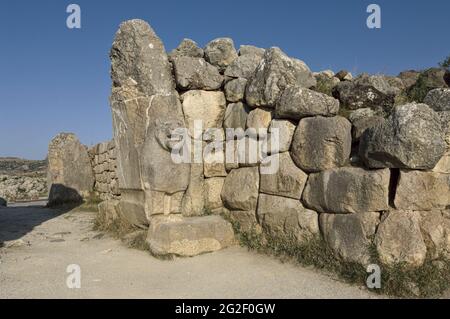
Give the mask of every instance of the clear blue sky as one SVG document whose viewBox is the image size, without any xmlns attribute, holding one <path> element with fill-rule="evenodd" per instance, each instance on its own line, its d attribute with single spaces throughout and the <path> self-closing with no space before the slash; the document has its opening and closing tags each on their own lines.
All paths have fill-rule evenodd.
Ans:
<svg viewBox="0 0 450 319">
<path fill-rule="evenodd" d="M 111 118 L 108 101 L 110 86 L 108 53 L 116 30 L 120 22 L 132 18 L 140 18 L 149 22 L 164 42 L 167 50 L 171 50 L 185 37 L 192 38 L 202 46 L 212 39 L 224 36 L 232 37 L 237 47 L 241 44 L 252 44 L 262 47 L 279 46 L 288 54 L 302 59 L 314 70 L 330 68 L 336 71 L 345 68 L 357 73 L 361 72 L 397 74 L 400 70 L 425 68 L 435 65 L 450 53 L 450 0 L 413 1 L 317 0 L 313 1 L 283 0 L 272 1 L 229 0 L 225 1 L 199 0 L 142 1 L 136 0 L 119 1 L 83 0 L 45 0 L 39 1 L 1 0 L 0 9 L 0 156 L 16 156 L 34 159 L 45 158 L 49 140 L 60 131 L 76 132 L 83 143 L 90 145 L 111 138 L 112 134 Z M 382 30 L 369 30 L 366 26 L 366 6 L 371 3 L 380 4 L 382 11 Z M 71 30 L 66 27 L 66 6 L 71 3 L 80 4 L 82 12 L 82 30 Z"/>
</svg>

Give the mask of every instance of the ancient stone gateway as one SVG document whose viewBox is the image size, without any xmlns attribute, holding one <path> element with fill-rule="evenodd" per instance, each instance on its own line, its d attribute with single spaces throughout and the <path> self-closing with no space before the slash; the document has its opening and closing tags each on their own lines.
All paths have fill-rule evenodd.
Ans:
<svg viewBox="0 0 450 319">
<path fill-rule="evenodd" d="M 49 184 L 62 184 L 75 189 L 83 197 L 91 190 L 104 200 L 98 207 L 106 217 L 105 223 L 121 220 L 146 233 L 146 241 L 153 254 L 191 256 L 220 249 L 235 243 L 234 231 L 260 241 L 261 245 L 274 238 L 288 239 L 291 245 L 304 245 L 312 241 L 322 241 L 339 260 L 366 266 L 373 261 L 375 249 L 377 261 L 387 265 L 403 264 L 409 267 L 419 267 L 429 258 L 433 260 L 450 257 L 450 117 L 448 105 L 450 90 L 447 86 L 431 91 L 423 103 L 394 104 L 395 96 L 412 84 L 399 78 L 363 75 L 354 78 L 347 72 L 328 72 L 312 73 L 303 61 L 289 57 L 278 48 L 262 49 L 244 45 L 237 51 L 231 38 L 219 38 L 200 48 L 191 40 L 186 39 L 169 55 L 151 27 L 141 19 L 123 22 L 116 34 L 110 55 L 112 87 L 110 100 L 113 124 L 113 141 L 86 149 L 70 135 L 58 136 L 49 148 Z M 175 160 L 173 154 L 182 154 L 183 160 Z M 75 170 L 84 173 L 73 176 L 69 172 Z"/>
</svg>

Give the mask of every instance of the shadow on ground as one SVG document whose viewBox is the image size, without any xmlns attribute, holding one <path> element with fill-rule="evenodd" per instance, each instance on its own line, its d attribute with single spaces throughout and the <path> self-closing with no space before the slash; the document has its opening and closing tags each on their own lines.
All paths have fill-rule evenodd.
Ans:
<svg viewBox="0 0 450 319">
<path fill-rule="evenodd" d="M 51 208 L 47 206 L 47 201 L 38 201 L 40 202 L 18 203 L 14 203 L 7 207 L 0 209 L 0 248 L 3 242 L 18 240 L 30 232 L 36 227 L 73 209 L 79 206 L 81 204 L 75 204 L 53 207 Z"/>
</svg>

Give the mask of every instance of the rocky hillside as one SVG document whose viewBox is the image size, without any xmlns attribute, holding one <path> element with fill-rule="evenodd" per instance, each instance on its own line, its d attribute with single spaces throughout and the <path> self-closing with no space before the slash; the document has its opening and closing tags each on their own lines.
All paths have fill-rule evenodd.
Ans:
<svg viewBox="0 0 450 319">
<path fill-rule="evenodd" d="M 11 157 L 0 158 L 0 198 L 4 198 L 8 202 L 35 200 L 47 196 L 47 184 L 46 180 L 47 160 L 29 160 Z"/>
</svg>

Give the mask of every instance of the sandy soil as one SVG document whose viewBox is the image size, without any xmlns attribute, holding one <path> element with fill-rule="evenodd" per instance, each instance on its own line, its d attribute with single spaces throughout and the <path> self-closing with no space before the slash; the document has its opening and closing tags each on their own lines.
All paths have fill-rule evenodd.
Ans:
<svg viewBox="0 0 450 319">
<path fill-rule="evenodd" d="M 121 242 L 101 233 L 92 230 L 93 213 L 81 212 L 59 212 L 39 206 L 44 203 L 29 203 L 0 210 L 0 242 L 4 243 L 0 251 L 0 298 L 376 298 L 377 296 L 362 288 L 342 283 L 312 269 L 307 269 L 288 263 L 284 264 L 274 258 L 248 251 L 244 248 L 234 247 L 221 251 L 192 258 L 179 258 L 169 261 L 160 260 L 150 256 L 147 252 L 126 248 Z M 81 289 L 71 289 L 67 288 L 66 279 L 70 274 L 66 272 L 67 265 L 78 264 L 81 270 Z"/>
</svg>

